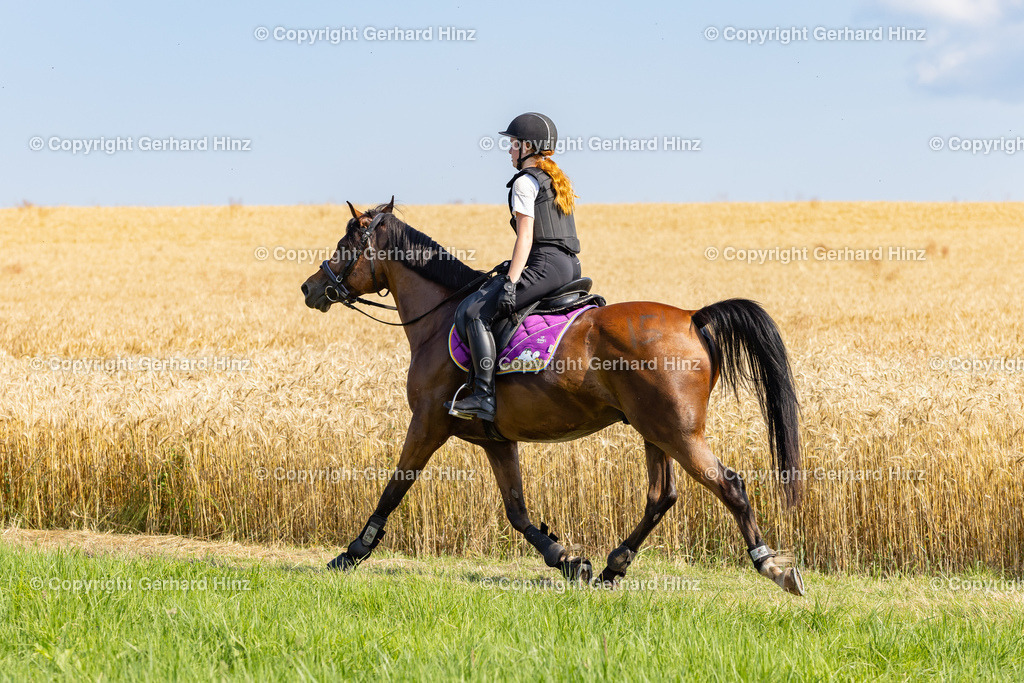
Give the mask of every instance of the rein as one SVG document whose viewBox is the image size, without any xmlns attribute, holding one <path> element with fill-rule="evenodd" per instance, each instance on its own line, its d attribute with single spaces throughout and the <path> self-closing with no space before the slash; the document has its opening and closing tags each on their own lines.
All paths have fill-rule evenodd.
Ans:
<svg viewBox="0 0 1024 683">
<path fill-rule="evenodd" d="M 482 274 L 443 299 L 430 309 L 408 321 L 396 323 L 382 320 L 356 307 L 356 303 L 394 311 L 398 311 L 397 306 L 378 303 L 364 299 L 360 296 L 352 296 L 344 282 L 361 257 L 357 255 L 346 264 L 340 275 L 335 274 L 329 266 L 330 260 L 324 260 L 320 268 L 340 296 L 333 297 L 328 294 L 327 298 L 335 303 L 339 303 L 380 323 L 390 326 L 407 326 L 418 322 L 458 296 L 482 283 L 499 270 L 498 266 L 487 272 Z M 369 245 L 369 240 L 373 232 L 384 217 L 384 212 L 374 217 L 370 224 L 360 232 L 361 245 L 358 251 L 362 254 Z M 372 284 L 376 286 L 376 274 L 374 266 L 375 259 L 370 259 Z"/>
<path fill-rule="evenodd" d="M 432 308 L 420 315 L 408 321 L 396 323 L 382 320 L 358 308 L 353 304 L 358 303 L 385 309 L 397 311 L 397 307 L 371 301 L 358 297 L 338 302 L 353 310 L 362 314 L 380 323 L 390 326 L 406 326 L 416 323 L 437 310 L 443 305 L 488 279 L 497 269 L 492 270 L 479 276 L 442 300 Z"/>
</svg>

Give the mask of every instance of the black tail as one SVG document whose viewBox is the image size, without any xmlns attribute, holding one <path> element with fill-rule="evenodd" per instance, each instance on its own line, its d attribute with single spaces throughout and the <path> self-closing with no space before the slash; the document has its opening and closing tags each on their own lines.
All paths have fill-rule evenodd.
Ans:
<svg viewBox="0 0 1024 683">
<path fill-rule="evenodd" d="M 798 427 L 798 403 L 785 347 L 774 321 L 758 303 L 744 299 L 729 299 L 703 308 L 692 315 L 692 322 L 702 333 L 710 335 L 709 353 L 725 384 L 735 392 L 741 380 L 755 391 L 767 427 L 771 451 L 782 483 L 787 504 L 794 507 L 799 503 L 802 489 L 801 462 Z"/>
</svg>

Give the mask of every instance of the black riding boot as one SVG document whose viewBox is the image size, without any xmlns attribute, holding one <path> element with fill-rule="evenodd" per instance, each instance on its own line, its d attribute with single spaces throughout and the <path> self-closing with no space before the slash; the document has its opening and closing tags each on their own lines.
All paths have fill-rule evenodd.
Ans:
<svg viewBox="0 0 1024 683">
<path fill-rule="evenodd" d="M 455 402 L 451 409 L 462 417 L 470 418 L 475 416 L 488 421 L 494 421 L 496 402 L 494 394 L 494 375 L 496 359 L 495 343 L 491 330 L 479 319 L 472 319 L 466 326 L 467 339 L 473 364 L 473 394 Z"/>
</svg>

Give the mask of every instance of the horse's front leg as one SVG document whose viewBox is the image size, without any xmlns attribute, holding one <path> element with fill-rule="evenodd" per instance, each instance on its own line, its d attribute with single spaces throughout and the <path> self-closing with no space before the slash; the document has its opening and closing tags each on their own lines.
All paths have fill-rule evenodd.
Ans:
<svg viewBox="0 0 1024 683">
<path fill-rule="evenodd" d="M 557 542 L 557 537 L 548 533 L 546 525 L 542 524 L 539 530 L 530 521 L 524 498 L 521 472 L 518 453 L 517 442 L 490 442 L 482 444 L 496 479 L 509 521 L 543 557 L 546 564 L 550 567 L 559 569 L 564 576 L 571 581 L 590 582 L 592 578 L 592 565 L 588 559 L 581 557 L 570 557 L 565 548 Z"/>
<path fill-rule="evenodd" d="M 358 563 L 367 558 L 376 547 L 384 535 L 384 528 L 387 518 L 397 507 L 430 458 L 449 438 L 448 421 L 437 416 L 438 415 L 414 414 L 408 430 L 398 464 L 373 513 L 356 539 L 351 542 L 346 550 L 327 565 L 329 569 L 347 570 L 355 567 Z"/>
</svg>

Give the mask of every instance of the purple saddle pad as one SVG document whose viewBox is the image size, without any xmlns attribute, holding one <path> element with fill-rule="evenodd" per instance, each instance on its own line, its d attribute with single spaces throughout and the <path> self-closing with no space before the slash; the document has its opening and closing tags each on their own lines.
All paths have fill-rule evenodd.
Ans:
<svg viewBox="0 0 1024 683">
<path fill-rule="evenodd" d="M 565 313 L 549 314 L 537 314 L 528 316 L 515 332 L 504 349 L 499 350 L 497 374 L 505 374 L 519 372 L 538 372 L 545 369 L 556 350 L 565 332 L 576 318 L 585 311 L 598 306 L 588 305 Z M 468 371 L 471 361 L 469 347 L 459 335 L 453 324 L 449 336 L 449 350 L 451 359 L 462 369 Z"/>
</svg>

